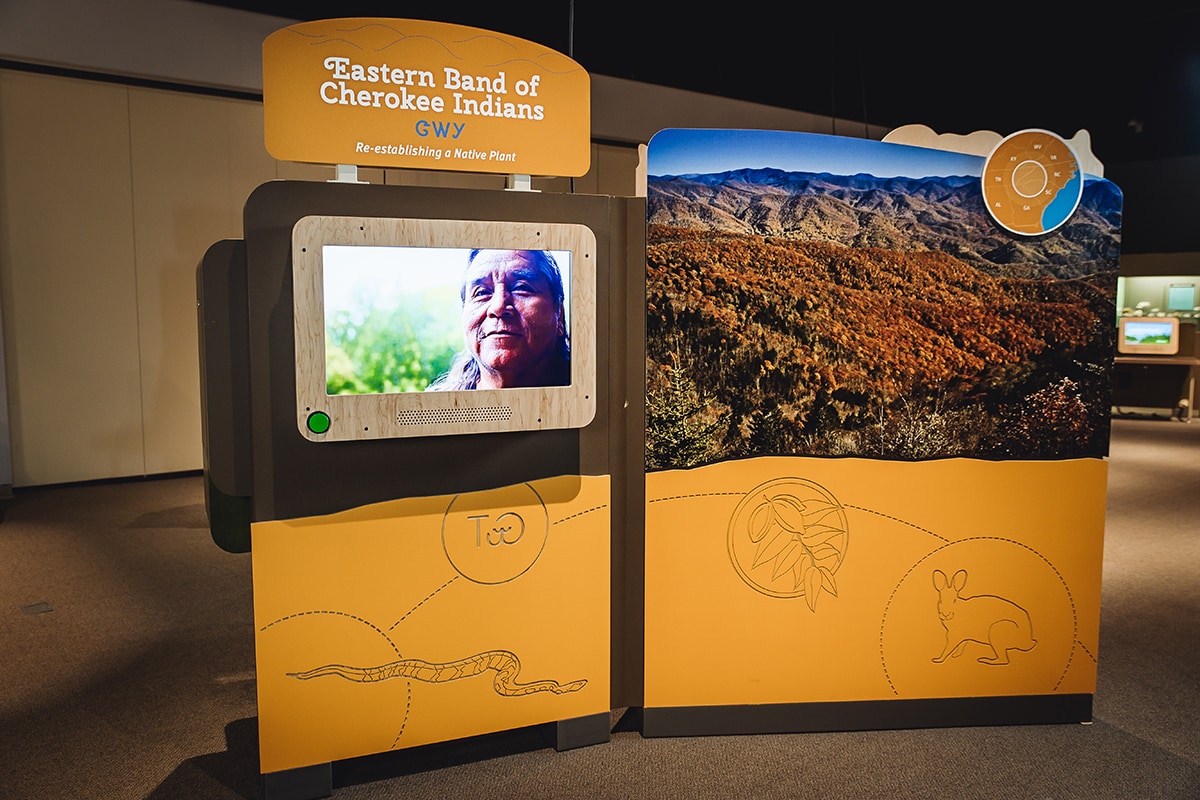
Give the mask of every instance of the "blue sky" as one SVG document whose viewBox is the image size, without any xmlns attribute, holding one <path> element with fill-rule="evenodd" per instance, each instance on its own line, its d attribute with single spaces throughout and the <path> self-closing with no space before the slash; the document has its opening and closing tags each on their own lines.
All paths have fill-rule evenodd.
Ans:
<svg viewBox="0 0 1200 800">
<path fill-rule="evenodd" d="M 668 129 L 658 133 L 650 140 L 648 152 L 648 175 L 654 176 L 715 173 L 744 168 L 774 168 L 787 171 L 822 172 L 843 175 L 865 173 L 880 177 L 942 177 L 954 175 L 980 176 L 984 161 L 982 157 L 854 138 L 795 132 L 719 129 Z"/>
</svg>

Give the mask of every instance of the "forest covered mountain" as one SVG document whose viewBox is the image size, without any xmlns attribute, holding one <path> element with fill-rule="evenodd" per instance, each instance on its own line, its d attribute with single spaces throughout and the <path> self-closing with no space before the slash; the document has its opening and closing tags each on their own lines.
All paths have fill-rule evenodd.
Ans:
<svg viewBox="0 0 1200 800">
<path fill-rule="evenodd" d="M 758 169 L 651 179 L 648 203 L 647 298 L 647 468 L 662 469 L 767 454 L 845 455 L 905 459 L 959 456 L 998 458 L 1105 456 L 1107 449 L 1111 362 L 1115 343 L 1114 306 L 1120 218 L 1120 194 L 1104 181 L 1088 182 L 1080 209 L 1060 230 L 1027 240 L 1014 238 L 986 220 L 976 178 L 882 179 L 861 175 L 847 177 Z"/>
<path fill-rule="evenodd" d="M 879 178 L 863 174 L 848 176 L 758 168 L 711 174 L 650 177 L 648 184 L 648 223 L 673 227 L 734 232 L 796 240 L 833 242 L 850 247 L 874 247 L 912 252 L 926 250 L 946 252 L 982 270 L 1014 277 L 1076 277 L 1115 269 L 1119 255 L 1120 193 L 1109 181 L 1087 180 L 1079 208 L 1062 229 L 1023 243 L 993 223 L 983 207 L 978 177 Z"/>
</svg>

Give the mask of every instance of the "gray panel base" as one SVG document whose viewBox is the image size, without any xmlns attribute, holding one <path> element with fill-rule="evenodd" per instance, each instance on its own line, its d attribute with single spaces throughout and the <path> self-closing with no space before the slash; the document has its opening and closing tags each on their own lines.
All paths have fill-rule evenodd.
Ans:
<svg viewBox="0 0 1200 800">
<path fill-rule="evenodd" d="M 333 796 L 336 788 L 373 782 L 537 750 L 552 746 L 559 752 L 611 741 L 611 713 L 597 714 L 403 749 L 371 754 L 323 764 L 262 775 L 266 800 L 314 800 Z"/>
<path fill-rule="evenodd" d="M 608 711 L 599 714 L 559 721 L 556 725 L 556 750 L 560 752 L 581 747 L 605 743 L 611 741 L 611 715 Z"/>
<path fill-rule="evenodd" d="M 1091 721 L 1093 696 L 1089 694 L 1001 697 L 943 698 L 930 699 L 697 707 L 644 708 L 641 712 L 641 735 L 648 738 L 717 735 L 828 732 L 970 726 L 1079 723 Z"/>
<path fill-rule="evenodd" d="M 329 762 L 315 765 L 276 772 L 263 774 L 263 786 L 266 800 L 315 800 L 331 797 L 333 792 L 332 766 Z"/>
</svg>

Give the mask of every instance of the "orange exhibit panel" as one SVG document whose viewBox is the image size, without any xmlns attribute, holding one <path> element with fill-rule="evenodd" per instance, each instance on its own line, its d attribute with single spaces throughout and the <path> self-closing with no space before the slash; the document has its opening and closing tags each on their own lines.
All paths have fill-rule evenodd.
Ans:
<svg viewBox="0 0 1200 800">
<path fill-rule="evenodd" d="M 1090 151 L 1086 134 L 1069 141 L 1042 129 L 941 137 L 921 127 L 876 141 L 776 131 L 666 130 L 653 137 L 648 152 L 646 323 L 644 735 L 673 735 L 1089 721 L 1096 684 L 1106 484 L 1122 198 Z"/>
<path fill-rule="evenodd" d="M 463 495 L 393 501 L 320 517 L 256 523 L 252 531 L 260 744 L 263 772 L 274 772 L 363 755 L 603 713 L 609 711 L 609 507 L 607 478 L 571 478 L 538 481 Z"/>
</svg>

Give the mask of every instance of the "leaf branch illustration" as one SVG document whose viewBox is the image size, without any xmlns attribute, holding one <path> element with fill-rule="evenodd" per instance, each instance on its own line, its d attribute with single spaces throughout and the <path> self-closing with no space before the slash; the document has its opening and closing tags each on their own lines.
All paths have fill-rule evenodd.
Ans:
<svg viewBox="0 0 1200 800">
<path fill-rule="evenodd" d="M 757 545 L 752 565 L 754 569 L 770 564 L 772 581 L 783 579 L 790 580 L 792 592 L 802 589 L 809 609 L 815 611 L 817 598 L 822 590 L 836 597 L 837 589 L 834 573 L 841 559 L 846 539 L 846 532 L 839 524 L 838 507 L 826 501 L 803 500 L 791 494 L 780 494 L 773 497 L 764 495 L 763 500 L 750 514 L 747 524 L 749 539 Z"/>
</svg>

